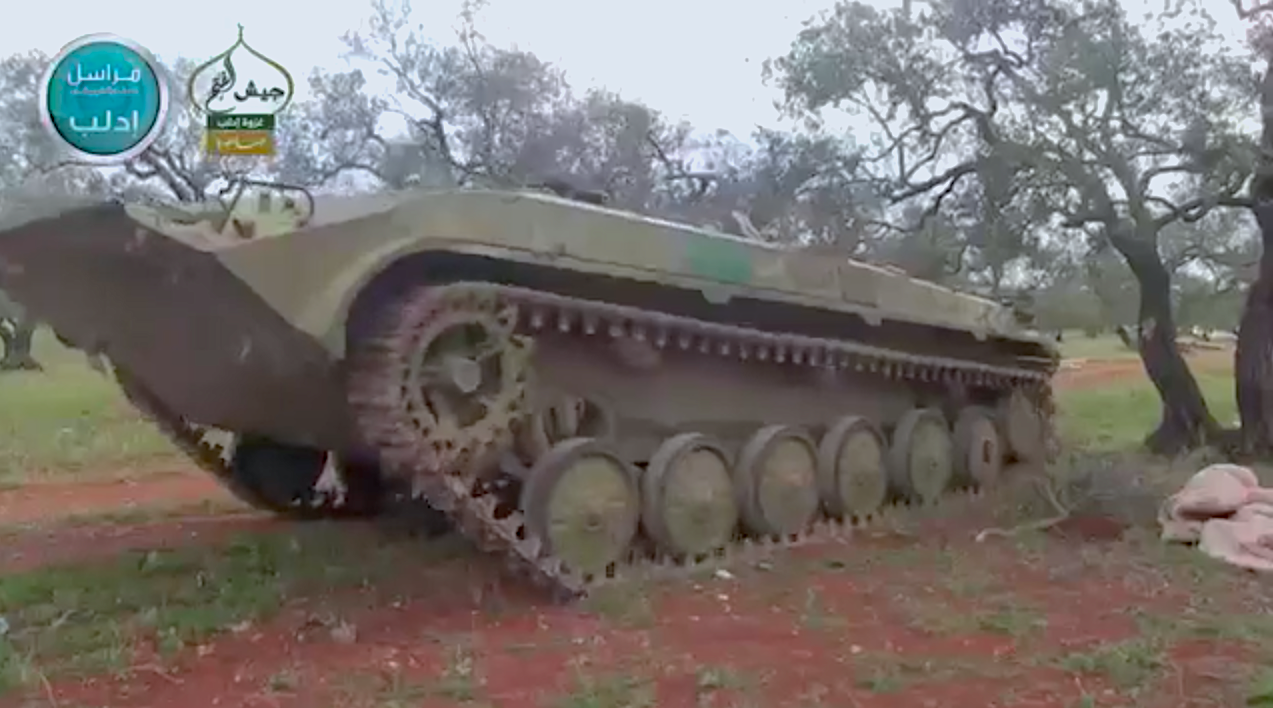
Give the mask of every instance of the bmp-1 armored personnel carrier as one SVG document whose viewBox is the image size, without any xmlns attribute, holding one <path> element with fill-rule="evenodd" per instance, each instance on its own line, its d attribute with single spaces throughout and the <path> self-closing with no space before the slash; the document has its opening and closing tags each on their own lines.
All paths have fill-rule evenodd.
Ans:
<svg viewBox="0 0 1273 708">
<path fill-rule="evenodd" d="M 537 193 L 451 190 L 321 200 L 309 223 L 242 228 L 133 204 L 57 205 L 8 215 L 0 239 L 0 286 L 78 347 L 109 358 L 127 395 L 199 463 L 256 506 L 292 514 L 373 513 L 392 485 L 407 486 L 486 550 L 505 555 L 520 572 L 574 594 L 640 565 L 695 567 L 755 538 L 778 544 L 808 538 L 812 530 L 874 515 L 896 501 L 934 503 L 953 489 L 991 485 L 1008 463 L 1042 461 L 1051 424 L 1050 378 L 1058 363 L 1053 345 L 1019 328 L 1008 308 L 861 262 L 761 243 Z M 315 482 L 331 460 L 347 491 L 338 502 L 315 495 Z M 233 436 L 232 446 L 209 445 L 216 431 Z"/>
</svg>

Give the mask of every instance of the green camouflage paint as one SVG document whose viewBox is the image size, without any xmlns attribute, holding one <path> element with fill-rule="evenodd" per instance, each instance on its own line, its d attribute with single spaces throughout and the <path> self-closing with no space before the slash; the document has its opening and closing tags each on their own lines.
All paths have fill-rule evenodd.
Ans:
<svg viewBox="0 0 1273 708">
<path fill-rule="evenodd" d="M 715 238 L 707 236 L 697 236 L 687 239 L 684 248 L 684 258 L 689 269 L 693 274 L 718 281 L 745 285 L 751 283 L 753 276 L 753 267 L 751 256 L 746 246 L 725 238 Z"/>
</svg>

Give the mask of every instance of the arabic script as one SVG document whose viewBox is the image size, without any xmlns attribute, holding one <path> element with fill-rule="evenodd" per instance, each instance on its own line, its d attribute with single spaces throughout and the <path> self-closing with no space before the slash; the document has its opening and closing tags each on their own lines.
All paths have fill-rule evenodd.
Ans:
<svg viewBox="0 0 1273 708">
<path fill-rule="evenodd" d="M 80 160 L 98 164 L 110 164 L 126 160 L 138 154 L 158 138 L 168 106 L 167 88 L 152 56 L 134 42 L 111 35 L 98 34 L 82 37 L 68 44 L 53 60 L 40 87 L 41 119 L 53 135 Z"/>
</svg>

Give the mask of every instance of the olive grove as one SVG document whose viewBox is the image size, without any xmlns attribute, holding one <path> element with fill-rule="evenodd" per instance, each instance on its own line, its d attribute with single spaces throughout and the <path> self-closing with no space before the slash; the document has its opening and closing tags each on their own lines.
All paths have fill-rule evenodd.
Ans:
<svg viewBox="0 0 1273 708">
<path fill-rule="evenodd" d="M 701 224 L 749 238 L 782 241 L 893 264 L 919 277 L 1030 305 L 1042 328 L 1099 330 L 1134 323 L 1138 350 L 1163 401 L 1163 421 L 1147 442 L 1160 452 L 1206 443 L 1221 432 L 1175 341 L 1177 327 L 1234 328 L 1245 297 L 1248 335 L 1258 313 L 1273 310 L 1273 287 L 1265 277 L 1248 290 L 1251 273 L 1273 272 L 1252 236 L 1250 189 L 1259 137 L 1249 126 L 1258 108 L 1257 53 L 1221 44 L 1205 22 L 1161 30 L 1133 23 L 1114 0 L 934 0 L 885 11 L 861 2 L 842 2 L 810 23 L 758 78 L 779 88 L 795 128 L 764 127 L 745 137 L 670 120 L 653 107 L 604 90 L 576 90 L 561 71 L 529 52 L 493 46 L 479 34 L 481 2 L 466 4 L 454 42 L 433 44 L 411 23 L 408 3 L 373 0 L 367 25 L 342 37 L 354 69 L 313 71 L 304 96 L 280 123 L 279 154 L 269 164 L 203 157 L 198 116 L 177 110 L 170 133 L 123 169 L 99 170 L 62 162 L 37 120 L 37 82 L 47 57 L 35 52 L 3 58 L 0 121 L 15 127 L 0 136 L 13 161 L 0 166 L 0 208 L 14 192 L 113 194 L 160 201 L 214 204 L 227 185 L 246 176 L 324 191 L 398 189 L 414 185 L 530 187 L 576 192 L 618 207 Z M 1242 420 L 1266 442 L 1273 433 L 1273 392 L 1250 382 L 1273 380 L 1272 324 L 1260 345 L 1238 356 L 1249 386 Z M 164 57 L 178 85 L 184 85 L 195 58 Z M 367 71 L 391 77 L 397 89 L 385 96 L 370 90 Z M 853 115 L 852 135 L 827 128 L 832 113 Z M 0 311 L 0 321 L 32 326 L 17 309 Z M 387 117 L 406 129 L 386 131 Z"/>
<path fill-rule="evenodd" d="M 1214 441 L 1220 430 L 1176 342 L 1177 322 L 1172 276 L 1193 260 L 1217 267 L 1244 246 L 1207 219 L 1224 219 L 1221 209 L 1243 205 L 1251 173 L 1252 137 L 1241 127 L 1255 89 L 1250 55 L 1227 47 L 1202 23 L 1155 31 L 1131 21 L 1117 1 L 1015 0 L 992 3 L 948 0 L 884 11 L 862 3 L 844 3 L 803 31 L 786 56 L 774 60 L 768 69 L 785 90 L 787 110 L 813 119 L 833 109 L 860 112 L 877 125 L 878 147 L 859 176 L 896 208 L 892 228 L 910 228 L 914 211 L 933 221 L 975 222 L 969 244 L 981 251 L 991 274 L 997 259 L 1018 257 L 1039 236 L 1076 244 L 1092 257 L 1114 250 L 1135 278 L 1137 344 L 1148 374 L 1163 399 L 1162 422 L 1146 442 L 1152 449 L 1168 452 Z"/>
</svg>

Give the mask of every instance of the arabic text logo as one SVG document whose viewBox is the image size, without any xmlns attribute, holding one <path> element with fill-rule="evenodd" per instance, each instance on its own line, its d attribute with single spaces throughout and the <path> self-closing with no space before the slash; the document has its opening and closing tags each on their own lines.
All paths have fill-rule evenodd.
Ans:
<svg viewBox="0 0 1273 708">
<path fill-rule="evenodd" d="M 243 38 L 244 27 L 240 24 L 237 41 L 227 50 L 208 61 L 193 72 L 187 86 L 189 98 L 196 109 L 206 115 L 206 152 L 210 155 L 274 155 L 274 133 L 277 115 L 293 100 L 294 82 L 289 72 L 280 65 L 249 46 Z"/>
<path fill-rule="evenodd" d="M 139 155 L 160 136 L 168 108 L 168 89 L 156 59 L 136 42 L 108 34 L 94 34 L 79 38 L 66 45 L 51 62 L 40 85 L 40 111 L 43 124 L 78 160 L 95 164 L 117 164 Z"/>
</svg>

